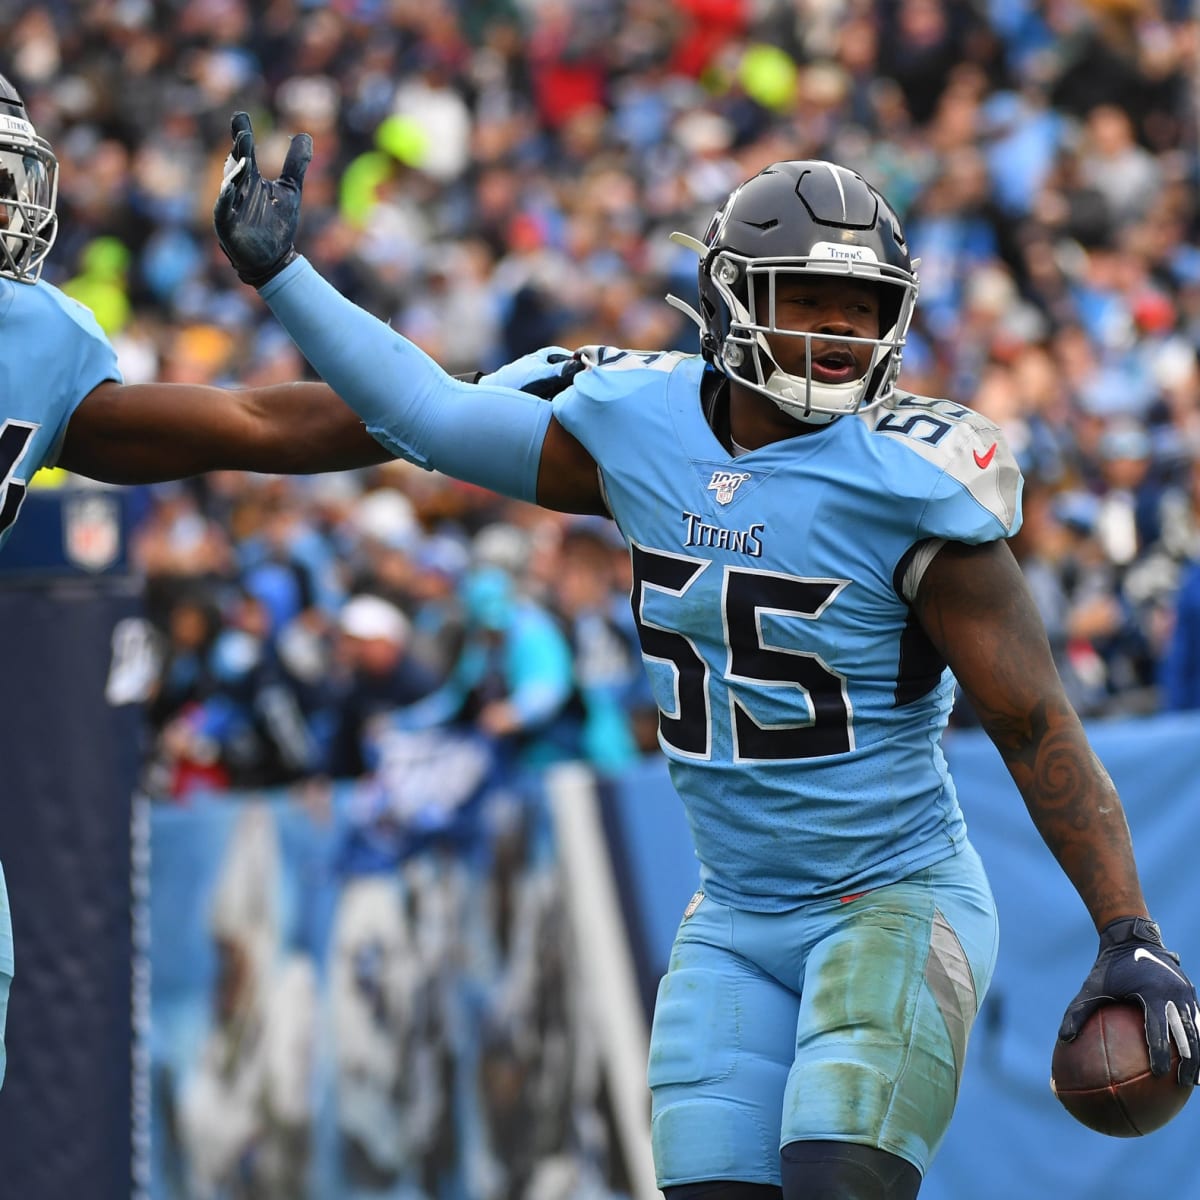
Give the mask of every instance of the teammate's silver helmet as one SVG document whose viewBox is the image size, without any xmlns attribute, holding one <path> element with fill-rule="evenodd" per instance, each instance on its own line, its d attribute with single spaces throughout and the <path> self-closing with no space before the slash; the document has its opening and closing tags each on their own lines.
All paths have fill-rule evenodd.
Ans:
<svg viewBox="0 0 1200 1200">
<path fill-rule="evenodd" d="M 899 219 L 884 197 L 853 170 L 817 159 L 774 163 L 736 189 L 712 219 L 703 241 L 678 233 L 672 239 L 695 250 L 701 257 L 698 274 L 700 313 L 672 296 L 667 299 L 700 324 L 702 354 L 726 376 L 766 396 L 796 420 L 818 425 L 881 403 L 891 394 L 899 369 L 918 289 L 917 260 L 911 260 Z M 855 278 L 879 285 L 881 329 L 878 339 L 838 335 L 837 342 L 872 345 L 870 365 L 862 378 L 844 383 L 823 383 L 812 378 L 812 343 L 829 337 L 779 327 L 775 311 L 775 277 L 799 272 Z M 804 338 L 807 350 L 805 375 L 783 372 L 772 355 L 767 334 Z"/>
<path fill-rule="evenodd" d="M 49 143 L 38 134 L 29 120 L 22 98 L 7 79 L 0 75 L 0 276 L 24 283 L 36 282 L 57 234 L 56 202 L 57 198 L 58 163 Z"/>
</svg>

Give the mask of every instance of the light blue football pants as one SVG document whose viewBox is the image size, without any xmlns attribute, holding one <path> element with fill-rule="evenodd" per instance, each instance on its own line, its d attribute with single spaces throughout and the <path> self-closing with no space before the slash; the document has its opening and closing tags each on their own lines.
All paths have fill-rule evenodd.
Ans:
<svg viewBox="0 0 1200 1200">
<path fill-rule="evenodd" d="M 949 1125 L 960 1082 L 970 1029 L 995 967 L 999 929 L 994 901 L 978 854 L 967 845 L 960 853 L 904 880 L 855 897 L 827 899 L 778 914 L 731 909 L 707 897 L 692 902 L 676 936 L 669 967 L 658 989 L 647 1074 L 652 1092 L 652 1140 L 659 1188 L 716 1178 L 780 1186 L 779 1148 L 798 1139 L 829 1139 L 871 1145 L 909 1160 L 924 1173 Z"/>
</svg>

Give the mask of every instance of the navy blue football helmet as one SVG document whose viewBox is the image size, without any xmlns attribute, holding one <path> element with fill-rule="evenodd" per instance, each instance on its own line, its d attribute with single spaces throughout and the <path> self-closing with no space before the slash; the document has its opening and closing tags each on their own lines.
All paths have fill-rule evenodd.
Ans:
<svg viewBox="0 0 1200 1200">
<path fill-rule="evenodd" d="M 29 119 L 21 97 L 9 81 L 0 75 L 0 276 L 24 283 L 36 282 L 57 234 L 56 203 L 57 199 L 58 163 L 49 143 L 37 133 Z"/>
<path fill-rule="evenodd" d="M 699 253 L 699 312 L 673 296 L 667 299 L 699 323 L 703 356 L 729 378 L 769 398 L 785 412 L 803 423 L 820 424 L 879 405 L 892 394 L 918 292 L 917 261 L 911 258 L 898 217 L 886 199 L 855 171 L 823 160 L 775 162 L 737 188 L 714 216 L 702 241 L 677 232 L 671 238 Z M 833 385 L 811 378 L 811 348 L 816 335 L 779 326 L 775 312 L 775 276 L 800 272 L 856 278 L 879 285 L 881 329 L 879 338 L 839 337 L 839 341 L 872 344 L 870 367 L 861 378 Z M 772 354 L 768 334 L 805 338 L 809 368 L 802 377 L 782 371 Z"/>
</svg>

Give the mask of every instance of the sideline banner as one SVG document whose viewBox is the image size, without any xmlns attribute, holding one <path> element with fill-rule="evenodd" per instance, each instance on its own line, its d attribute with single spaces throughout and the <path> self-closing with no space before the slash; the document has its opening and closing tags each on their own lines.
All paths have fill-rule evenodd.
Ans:
<svg viewBox="0 0 1200 1200">
<path fill-rule="evenodd" d="M 477 745 L 432 746 L 422 737 L 410 772 L 394 761 L 389 784 L 343 785 L 325 793 L 206 797 L 183 808 L 157 804 L 151 810 L 152 1091 L 155 1200 L 612 1200 L 631 1194 L 590 995 L 581 984 L 580 943 L 572 924 L 556 831 L 542 779 L 517 787 L 479 781 Z M 446 804 L 449 780 L 472 780 L 456 803 Z M 438 802 L 431 805 L 401 781 L 423 781 Z"/>
</svg>

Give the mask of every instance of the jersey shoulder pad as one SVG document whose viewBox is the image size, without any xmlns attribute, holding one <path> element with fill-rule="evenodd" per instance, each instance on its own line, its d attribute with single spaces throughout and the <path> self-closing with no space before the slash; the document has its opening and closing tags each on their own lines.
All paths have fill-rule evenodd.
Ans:
<svg viewBox="0 0 1200 1200">
<path fill-rule="evenodd" d="M 648 352 L 622 349 L 606 346 L 587 346 L 576 350 L 575 354 L 586 366 L 573 377 L 571 389 L 555 402 L 570 405 L 583 399 L 600 403 L 614 403 L 634 394 L 643 398 L 648 391 L 665 391 L 668 380 L 679 367 L 702 362 L 697 356 L 671 351 Z"/>
<path fill-rule="evenodd" d="M 698 357 L 677 351 L 641 351 L 608 346 L 590 345 L 576 349 L 575 356 L 583 362 L 586 368 L 605 376 L 625 376 L 644 373 L 669 374 L 682 364 Z"/>
<path fill-rule="evenodd" d="M 601 367 L 609 369 L 636 370 L 641 369 L 670 371 L 682 361 L 697 356 L 678 351 L 663 350 L 657 351 L 637 350 L 606 345 L 593 345 L 578 347 L 573 354 L 590 367 Z"/>
<path fill-rule="evenodd" d="M 41 368 L 51 372 L 55 387 L 83 395 L 104 380 L 121 380 L 116 351 L 91 309 L 43 279 L 33 284 L 12 284 L 13 294 L 3 316 L 3 325 L 7 336 L 20 343 L 22 363 L 41 364 Z"/>
<path fill-rule="evenodd" d="M 671 422 L 668 395 L 697 381 L 704 364 L 699 356 L 670 352 L 640 352 L 607 347 L 586 347 L 581 353 L 587 366 L 573 377 L 572 385 L 554 399 L 554 416 L 565 429 L 579 440 L 598 461 L 624 457 L 634 446 L 656 436 L 651 431 Z"/>
<path fill-rule="evenodd" d="M 1000 426 L 977 411 L 951 401 L 898 391 L 887 403 L 864 414 L 872 422 L 874 431 L 922 458 L 939 472 L 926 515 L 932 526 L 927 534 L 973 542 L 1013 535 L 1021 525 L 1021 472 Z"/>
</svg>

